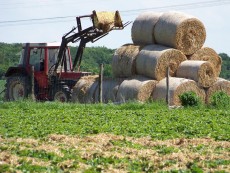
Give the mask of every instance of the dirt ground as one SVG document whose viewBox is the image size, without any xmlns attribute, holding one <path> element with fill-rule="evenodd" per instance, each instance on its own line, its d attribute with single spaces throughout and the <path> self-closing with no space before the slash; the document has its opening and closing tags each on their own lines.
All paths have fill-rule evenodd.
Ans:
<svg viewBox="0 0 230 173">
<path fill-rule="evenodd" d="M 62 170 L 72 172 L 83 172 L 87 170 L 96 170 L 99 172 L 129 172 L 134 169 L 138 172 L 160 172 L 160 171 L 164 172 L 174 170 L 190 170 L 197 169 L 202 170 L 205 172 L 215 172 L 217 171 L 230 172 L 230 142 L 226 141 L 216 141 L 210 138 L 188 139 L 175 139 L 162 141 L 158 140 L 153 140 L 149 137 L 139 138 L 127 137 L 110 134 L 100 134 L 83 137 L 52 134 L 44 139 L 12 138 L 4 138 L 0 137 L 0 171 L 5 170 L 9 172 L 13 171 L 22 172 L 21 165 L 26 162 L 28 164 L 48 168 L 53 165 Z M 54 162 L 55 158 L 59 158 Z M 36 153 L 41 153 L 37 155 Z"/>
</svg>

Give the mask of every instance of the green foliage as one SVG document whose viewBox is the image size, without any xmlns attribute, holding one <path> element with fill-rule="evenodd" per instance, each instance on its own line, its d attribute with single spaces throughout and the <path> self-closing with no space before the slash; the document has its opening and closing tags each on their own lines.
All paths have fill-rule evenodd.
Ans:
<svg viewBox="0 0 230 173">
<path fill-rule="evenodd" d="M 172 146 L 168 147 L 164 145 L 158 145 L 160 146 L 155 146 L 155 148 L 159 154 L 164 155 L 178 152 L 178 149 L 177 149 L 173 147 Z"/>
<path fill-rule="evenodd" d="M 203 173 L 204 172 L 198 165 L 197 167 L 197 163 L 188 163 L 187 166 L 191 171 L 193 173 Z"/>
<path fill-rule="evenodd" d="M 8 67 L 17 65 L 19 61 L 20 57 L 20 53 L 22 46 L 22 44 L 16 43 L 14 44 L 0 43 L 0 79 L 4 74 L 8 68 Z"/>
<path fill-rule="evenodd" d="M 81 71 L 85 71 L 90 72 L 97 74 L 99 73 L 99 70 L 100 64 L 104 64 L 104 75 L 107 76 L 112 76 L 111 67 L 112 57 L 114 50 L 106 48 L 106 47 L 90 47 L 86 48 L 85 47 L 83 54 L 81 66 Z M 74 58 L 76 54 L 77 48 L 71 47 L 71 54 L 72 58 Z"/>
<path fill-rule="evenodd" d="M 143 149 L 146 147 L 143 147 L 143 146 L 139 144 L 135 144 L 131 142 L 126 140 L 127 139 L 122 139 L 124 140 L 117 140 L 111 141 L 112 144 L 116 146 L 125 147 L 133 148 L 138 149 Z"/>
<path fill-rule="evenodd" d="M 111 69 L 111 65 L 112 57 L 114 50 L 106 48 L 107 47 L 88 47 L 84 49 L 82 60 L 81 69 L 81 70 L 98 74 L 99 72 L 99 65 L 103 63 L 104 65 L 104 75 L 107 76 L 112 76 Z M 10 66 L 15 66 L 18 64 L 20 57 L 20 52 L 22 48 L 22 44 L 17 43 L 15 44 L 0 43 L 0 80 Z M 71 51 L 71 54 L 72 58 L 75 58 L 77 48 L 73 47 L 70 47 Z"/>
<path fill-rule="evenodd" d="M 218 159 L 217 160 L 213 160 L 207 161 L 204 163 L 208 165 L 206 166 L 209 168 L 216 168 L 221 165 L 230 165 L 230 160 L 226 160 Z"/>
<path fill-rule="evenodd" d="M 45 160 L 54 160 L 55 156 L 55 154 L 51 153 L 47 153 L 46 151 L 42 150 L 38 151 L 40 150 L 19 150 L 15 153 L 20 156 L 25 156 L 29 157 L 38 158 Z"/>
<path fill-rule="evenodd" d="M 184 107 L 191 106 L 197 106 L 201 105 L 201 102 L 199 98 L 194 92 L 190 91 L 188 92 L 186 92 L 180 95 L 179 96 L 180 100 L 182 104 L 182 106 L 186 106 Z"/>
<path fill-rule="evenodd" d="M 4 98 L 4 97 L 5 91 L 4 93 L 5 86 L 5 82 L 6 84 L 5 80 L 0 80 L 0 100 L 1 102 Z"/>
<path fill-rule="evenodd" d="M 48 171 L 46 167 L 36 165 L 32 165 L 32 164 L 25 161 L 20 161 L 23 163 L 19 164 L 21 165 L 17 167 L 17 170 L 21 170 L 23 172 L 32 172 L 30 173 L 44 172 Z"/>
<path fill-rule="evenodd" d="M 230 138 L 229 132 L 230 128 L 229 124 L 230 118 L 230 109 L 219 109 L 198 108 L 194 109 L 190 108 L 182 109 L 168 110 L 166 106 L 161 106 L 157 103 L 141 104 L 131 104 L 116 105 L 110 104 L 106 105 L 96 104 L 92 105 L 74 104 L 66 104 L 50 102 L 40 103 L 35 103 L 27 101 L 29 102 L 8 102 L 0 104 L 0 135 L 7 137 L 27 137 L 42 138 L 50 134 L 81 135 L 85 136 L 85 135 L 101 133 L 111 133 L 120 135 L 137 137 L 150 136 L 154 139 L 168 139 L 184 137 L 190 138 L 203 137 L 211 137 L 220 140 L 229 140 Z M 127 143 L 123 145 L 132 145 Z"/>
<path fill-rule="evenodd" d="M 104 157 L 95 155 L 92 159 L 87 161 L 87 164 L 91 166 L 92 167 L 85 171 L 85 173 L 102 172 L 102 168 L 98 166 L 101 165 L 103 165 L 104 168 L 108 167 L 108 165 L 113 164 L 113 165 L 126 164 L 128 168 L 128 172 L 154 172 L 155 169 L 154 168 L 152 164 L 147 161 L 143 160 L 132 160 L 129 158 L 124 158 L 108 157 Z"/>
<path fill-rule="evenodd" d="M 222 59 L 222 66 L 220 76 L 221 77 L 225 79 L 226 79 L 230 80 L 230 71 L 229 73 L 230 69 L 230 58 L 227 54 L 223 53 L 220 53 L 219 55 Z"/>
<path fill-rule="evenodd" d="M 9 172 L 10 170 L 10 166 L 7 164 L 0 164 L 0 172 Z"/>
<path fill-rule="evenodd" d="M 215 93 L 214 93 L 211 98 L 211 105 L 219 108 L 227 108 L 230 104 L 230 96 L 224 92 L 223 91 L 219 91 Z"/>
</svg>

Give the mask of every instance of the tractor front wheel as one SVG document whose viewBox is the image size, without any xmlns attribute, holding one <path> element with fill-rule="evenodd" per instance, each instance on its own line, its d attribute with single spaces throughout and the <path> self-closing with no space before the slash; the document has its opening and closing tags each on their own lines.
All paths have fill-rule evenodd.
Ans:
<svg viewBox="0 0 230 173">
<path fill-rule="evenodd" d="M 55 89 L 53 97 L 53 100 L 59 102 L 69 102 L 71 98 L 71 92 L 68 86 L 62 85 L 64 86 L 60 86 Z"/>
<path fill-rule="evenodd" d="M 6 95 L 5 93 L 6 100 L 11 101 L 15 101 L 22 100 L 28 97 L 28 82 L 26 77 L 16 76 L 12 77 L 7 78 L 6 89 Z"/>
</svg>

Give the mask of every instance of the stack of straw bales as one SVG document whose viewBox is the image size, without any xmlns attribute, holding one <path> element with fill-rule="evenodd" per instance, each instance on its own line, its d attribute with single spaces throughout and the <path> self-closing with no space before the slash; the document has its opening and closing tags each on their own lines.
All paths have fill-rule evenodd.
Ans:
<svg viewBox="0 0 230 173">
<path fill-rule="evenodd" d="M 146 12 L 139 15 L 134 22 L 132 27 L 132 31 L 131 31 L 133 43 L 138 45 L 143 44 L 150 44 L 155 43 L 155 37 L 153 32 L 154 30 L 154 28 L 162 13 Z"/>
<path fill-rule="evenodd" d="M 103 80 L 102 87 L 102 92 L 103 90 L 102 99 L 103 103 L 116 102 L 117 95 L 118 91 L 120 85 L 124 79 L 118 78 L 106 78 Z M 99 85 L 96 89 L 95 96 L 96 103 L 97 102 L 99 102 Z"/>
<path fill-rule="evenodd" d="M 170 68 L 170 75 L 175 77 L 175 73 L 177 69 L 181 62 L 187 60 L 186 56 L 180 51 L 175 49 L 159 45 L 153 44 L 155 45 L 148 45 L 143 48 L 139 53 L 136 59 L 136 73 L 142 75 L 158 80 L 158 81 L 164 78 L 166 73 L 167 67 L 169 64 Z"/>
<path fill-rule="evenodd" d="M 217 78 L 216 79 L 216 74 L 212 64 L 210 62 L 206 61 L 190 61 L 188 60 L 183 62 L 179 65 L 176 76 L 181 77 L 191 79 L 197 82 L 197 84 L 201 87 L 209 87 L 213 85 Z"/>
<path fill-rule="evenodd" d="M 132 39 L 135 44 L 159 44 L 180 50 L 186 55 L 190 55 L 194 53 L 202 47 L 205 41 L 206 37 L 206 32 L 204 26 L 200 20 L 190 15 L 178 12 L 169 12 L 163 13 L 150 12 L 144 13 L 139 15 L 134 22 L 132 28 Z"/>
<path fill-rule="evenodd" d="M 167 66 L 170 70 L 169 86 L 170 100 L 170 105 L 182 105 L 178 96 L 188 91 L 192 91 L 198 95 L 203 102 L 209 102 L 211 95 L 217 91 L 223 91 L 230 95 L 230 81 L 218 79 L 221 69 L 222 60 L 215 51 L 211 48 L 203 46 L 206 38 L 206 31 L 202 22 L 198 19 L 190 15 L 179 12 L 168 12 L 164 13 L 146 12 L 138 16 L 133 23 L 131 31 L 131 35 L 133 42 L 132 44 L 126 44 L 117 49 L 113 55 L 112 64 L 112 71 L 115 78 L 119 79 L 124 78 L 119 82 L 115 82 L 106 89 L 112 91 L 110 94 L 105 91 L 105 102 L 111 101 L 122 102 L 130 100 L 135 100 L 144 102 L 150 99 L 155 100 L 165 100 L 166 94 L 166 78 Z M 97 81 L 90 79 L 87 83 L 82 78 L 76 85 L 76 91 L 82 90 L 82 83 L 86 85 L 83 89 L 90 93 L 85 95 L 86 99 L 91 94 L 90 90 Z M 103 83 L 111 83 L 111 80 Z M 79 98 L 78 101 L 83 100 Z"/>
<path fill-rule="evenodd" d="M 173 105 L 180 105 L 181 103 L 179 98 L 179 94 L 180 95 L 186 92 L 190 91 L 194 92 L 197 96 L 201 98 L 202 101 L 206 100 L 205 99 L 205 91 L 197 85 L 195 81 L 189 79 L 181 78 L 170 77 L 169 80 L 169 84 L 170 103 L 168 104 Z M 165 78 L 159 82 L 156 87 L 153 93 L 153 99 L 156 100 L 165 100 L 167 91 L 166 82 L 166 78 Z"/>
<path fill-rule="evenodd" d="M 99 76 L 97 75 L 93 75 L 91 76 L 85 76 L 80 79 L 73 88 L 72 101 L 72 102 L 87 103 L 95 103 L 99 102 Z M 103 89 L 103 102 L 105 103 L 112 102 L 116 102 L 116 98 L 118 90 L 119 87 L 123 80 L 124 79 L 116 78 L 117 79 L 111 78 L 106 78 L 103 80 L 102 87 L 103 85 L 102 91 Z"/>
<path fill-rule="evenodd" d="M 220 91 L 224 92 L 230 96 L 230 81 L 220 78 L 218 78 L 218 80 L 210 87 L 206 90 L 206 103 L 210 103 L 211 99 L 212 96 L 215 92 Z"/>
<path fill-rule="evenodd" d="M 137 45 L 127 44 L 122 46 L 116 50 L 113 56 L 112 63 L 112 72 L 114 77 L 130 77 L 136 73 L 136 58 L 141 49 L 141 46 Z"/>
<path fill-rule="evenodd" d="M 129 78 L 128 78 L 123 81 L 119 87 L 116 101 L 120 102 L 124 102 L 132 100 L 137 100 L 143 102 L 147 101 L 150 97 L 154 88 L 156 87 L 157 81 L 143 76 L 133 76 Z"/>
<path fill-rule="evenodd" d="M 94 98 L 96 87 L 97 89 L 98 83 L 98 75 L 93 75 L 95 76 L 85 76 L 80 79 L 76 84 L 73 89 L 72 100 L 74 102 L 86 103 L 90 103 L 95 102 L 95 96 Z"/>
<path fill-rule="evenodd" d="M 191 55 L 186 57 L 190 60 L 193 60 L 208 61 L 212 64 L 215 69 L 216 75 L 219 76 L 221 71 L 221 67 L 222 61 L 221 57 L 211 48 L 209 47 L 203 47 Z"/>
</svg>

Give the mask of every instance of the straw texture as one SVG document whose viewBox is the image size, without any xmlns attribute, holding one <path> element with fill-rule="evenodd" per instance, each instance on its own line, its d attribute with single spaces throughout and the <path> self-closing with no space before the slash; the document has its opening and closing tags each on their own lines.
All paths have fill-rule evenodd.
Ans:
<svg viewBox="0 0 230 173">
<path fill-rule="evenodd" d="M 140 51 L 142 47 L 137 45 L 130 44 L 126 44 L 117 49 L 114 54 L 112 60 L 112 72 L 114 77 L 129 77 L 136 74 L 136 65 L 135 63 L 136 57 Z"/>
<path fill-rule="evenodd" d="M 72 100 L 73 102 L 88 103 L 94 103 L 95 101 L 95 94 L 96 88 L 98 84 L 98 75 L 94 75 L 92 76 L 85 76 L 80 79 L 73 88 Z"/>
<path fill-rule="evenodd" d="M 134 76 L 123 81 L 120 86 L 118 90 L 117 97 L 117 101 L 119 102 L 123 102 L 136 100 L 142 102 L 143 102 L 147 101 L 150 97 L 154 89 L 157 82 L 156 80 L 152 80 L 143 76 Z"/>
<path fill-rule="evenodd" d="M 143 12 L 145 13 L 141 13 L 135 20 L 132 26 L 131 32 L 132 36 L 133 43 L 136 44 L 143 44 L 141 45 L 151 44 L 155 43 L 154 32 L 154 28 L 156 24 L 159 19 L 159 18 L 162 14 L 163 13 L 151 12 Z"/>
<path fill-rule="evenodd" d="M 190 79 L 191 79 L 197 82 L 199 86 L 203 87 L 207 87 L 205 88 L 212 86 L 213 84 L 217 79 L 215 70 L 213 66 L 210 62 L 206 61 L 194 61 L 189 60 L 182 62 L 179 66 L 176 75 L 178 77 L 180 77 Z"/>
<path fill-rule="evenodd" d="M 224 92 L 230 96 L 230 81 L 226 80 L 222 78 L 218 78 L 218 79 L 211 87 L 207 89 L 206 94 L 206 103 L 210 103 L 212 95 L 215 94 L 215 93 L 220 91 Z"/>
<path fill-rule="evenodd" d="M 144 47 L 140 52 L 137 57 L 136 62 L 136 66 L 137 74 L 146 76 L 159 81 L 160 80 L 164 78 L 166 74 L 167 67 L 169 64 L 170 70 L 170 75 L 175 77 L 175 73 L 178 67 L 181 62 L 187 60 L 186 56 L 180 51 L 178 50 L 163 46 L 154 44 L 155 45 L 149 45 Z"/>
<path fill-rule="evenodd" d="M 188 57 L 189 60 L 197 60 L 208 61 L 213 64 L 213 66 L 215 69 L 216 74 L 218 77 L 221 71 L 221 68 L 222 60 L 220 56 L 211 48 L 207 47 L 203 47 L 197 51 L 193 54 L 189 56 Z"/>
<path fill-rule="evenodd" d="M 102 90 L 102 99 L 103 103 L 114 102 L 116 102 L 117 93 L 120 85 L 124 79 L 118 78 L 106 78 L 103 80 L 102 87 L 103 85 Z M 98 102 L 99 102 L 99 86 L 97 86 L 95 94 L 95 101 Z"/>
<path fill-rule="evenodd" d="M 172 107 L 173 105 L 180 106 L 181 104 L 181 100 L 180 102 L 179 96 L 184 93 L 190 91 L 194 92 L 199 98 L 200 96 L 201 101 L 205 102 L 205 91 L 199 87 L 197 85 L 195 81 L 188 79 L 171 77 L 169 79 L 169 83 L 170 103 L 169 103 Z M 153 92 L 153 100 L 166 100 L 167 87 L 166 86 L 166 78 L 163 78 L 156 86 L 156 87 Z"/>
<path fill-rule="evenodd" d="M 94 20 L 94 24 L 96 28 L 102 30 L 103 32 L 107 32 L 111 30 L 114 27 L 123 27 L 123 26 L 120 15 L 118 11 L 114 12 L 110 12 L 104 11 L 98 12 L 94 11 L 94 13 L 92 14 L 94 14 L 93 18 Z"/>
<path fill-rule="evenodd" d="M 182 51 L 185 55 L 191 55 L 202 47 L 205 41 L 206 37 L 206 31 L 204 26 L 202 22 L 196 18 L 192 16 L 183 13 L 177 12 L 167 12 L 160 16 L 160 17 L 158 21 L 155 26 L 154 33 L 156 42 L 159 44 L 165 45 L 166 46 L 175 48 Z"/>
</svg>

